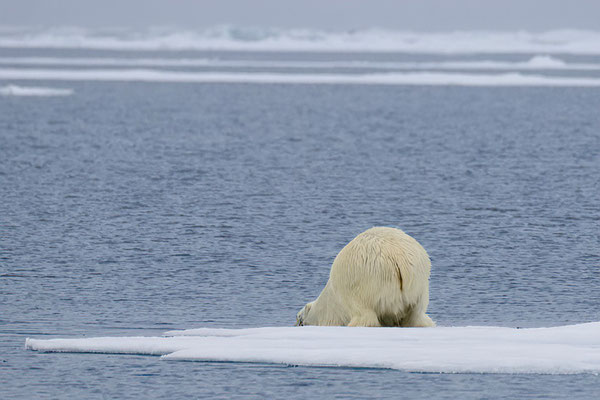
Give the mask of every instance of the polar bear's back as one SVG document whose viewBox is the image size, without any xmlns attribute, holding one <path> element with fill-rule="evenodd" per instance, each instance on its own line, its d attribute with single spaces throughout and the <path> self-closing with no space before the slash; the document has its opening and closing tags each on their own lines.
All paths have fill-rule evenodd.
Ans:
<svg viewBox="0 0 600 400">
<path fill-rule="evenodd" d="M 358 235 L 340 251 L 333 264 L 330 275 L 330 281 L 340 296 L 360 299 L 360 301 L 382 313 L 386 314 L 392 309 L 402 308 L 418 301 L 418 297 L 428 292 L 428 282 L 431 265 L 427 252 L 415 239 L 398 229 L 386 227 L 374 227 Z"/>
</svg>

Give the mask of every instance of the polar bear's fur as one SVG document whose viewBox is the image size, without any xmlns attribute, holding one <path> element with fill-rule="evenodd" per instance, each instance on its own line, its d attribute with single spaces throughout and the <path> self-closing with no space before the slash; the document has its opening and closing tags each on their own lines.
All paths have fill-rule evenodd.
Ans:
<svg viewBox="0 0 600 400">
<path fill-rule="evenodd" d="M 414 239 L 399 229 L 383 227 L 374 227 L 360 234 L 344 247 L 336 257 L 331 268 L 329 280 L 317 299 L 307 305 L 297 314 L 297 325 L 346 326 L 371 326 L 431 327 L 436 325 L 426 313 L 429 301 L 429 278 L 431 265 L 429 257 L 423 247 Z"/>
</svg>

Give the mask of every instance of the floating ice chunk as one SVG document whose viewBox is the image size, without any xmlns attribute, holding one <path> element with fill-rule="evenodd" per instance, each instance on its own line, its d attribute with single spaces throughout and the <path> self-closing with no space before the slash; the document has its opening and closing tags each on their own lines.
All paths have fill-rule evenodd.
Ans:
<svg viewBox="0 0 600 400">
<path fill-rule="evenodd" d="M 527 63 L 529 66 L 542 69 L 543 68 L 565 68 L 567 64 L 562 60 L 550 56 L 544 55 L 539 55 L 531 58 Z"/>
<path fill-rule="evenodd" d="M 282 84 L 336 84 L 359 85 L 422 85 L 465 86 L 539 86 L 562 87 L 600 87 L 600 78 L 564 77 L 522 74 L 518 73 L 492 74 L 480 74 L 429 72 L 405 72 L 362 74 L 339 74 L 325 73 L 321 74 L 303 73 L 236 73 L 214 72 L 183 72 L 146 69 L 104 69 L 90 70 L 44 69 L 16 69 L 6 68 L 0 70 L 0 79 L 54 80 L 75 81 L 131 81 L 154 82 L 223 83 Z"/>
<path fill-rule="evenodd" d="M 8 85 L 6 86 L 0 87 L 0 95 L 5 96 L 67 96 L 73 94 L 73 90 L 71 89 L 56 88 L 36 87 L 27 87 L 12 85 Z"/>
<path fill-rule="evenodd" d="M 48 352 L 94 353 L 127 354 L 162 355 L 171 353 L 180 350 L 192 347 L 197 342 L 186 337 L 171 338 L 161 337 L 98 337 L 94 338 L 68 339 L 55 339 L 41 340 L 26 338 L 26 349 Z"/>
<path fill-rule="evenodd" d="M 297 365 L 391 368 L 409 371 L 459 373 L 547 373 L 551 374 L 600 373 L 600 322 L 551 328 L 520 329 L 493 327 L 384 328 L 310 327 L 285 327 L 238 329 L 199 329 L 167 332 L 165 337 L 129 337 L 74 339 L 26 340 L 26 348 L 39 351 L 121 353 L 159 355 L 168 360 L 186 360 L 279 363 Z"/>
</svg>

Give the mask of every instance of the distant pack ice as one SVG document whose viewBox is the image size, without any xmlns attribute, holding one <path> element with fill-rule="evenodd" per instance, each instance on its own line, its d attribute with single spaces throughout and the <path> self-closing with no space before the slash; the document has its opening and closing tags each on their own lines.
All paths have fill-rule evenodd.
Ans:
<svg viewBox="0 0 600 400">
<path fill-rule="evenodd" d="M 531 86 L 550 87 L 600 87 L 600 78 L 551 76 L 515 73 L 483 74 L 432 72 L 405 72 L 350 74 L 328 73 L 317 74 L 307 73 L 267 73 L 189 72 L 170 71 L 153 69 L 56 69 L 20 68 L 0 68 L 0 80 L 89 81 L 138 82 L 204 83 L 229 83 L 317 85 L 395 85 L 428 86 L 450 86 L 523 87 Z"/>
<path fill-rule="evenodd" d="M 152 28 L 140 31 L 117 28 L 94 29 L 73 27 L 13 27 L 3 27 L 0 31 L 0 47 L 27 48 L 70 48 L 116 50 L 160 50 L 267 51 L 308 52 L 386 52 L 442 54 L 511 53 L 574 54 L 600 55 L 600 32 L 583 30 L 555 30 L 543 32 L 515 31 L 511 32 L 491 31 L 416 32 L 388 30 L 372 28 L 338 32 L 309 29 L 248 28 L 232 26 L 216 26 L 198 30 L 189 30 L 162 28 Z"/>
<path fill-rule="evenodd" d="M 288 327 L 277 327 L 242 329 L 198 329 L 166 332 L 164 337 L 111 337 L 74 339 L 26 340 L 26 349 L 51 352 L 74 352 L 159 355 L 166 360 L 185 360 L 288 364 L 293 365 L 372 368 L 386 368 L 417 372 L 458 373 L 538 373 L 549 374 L 600 373 L 600 322 L 549 328 L 521 329 L 494 327 L 442 327 L 426 329 L 412 328 Z"/>
</svg>

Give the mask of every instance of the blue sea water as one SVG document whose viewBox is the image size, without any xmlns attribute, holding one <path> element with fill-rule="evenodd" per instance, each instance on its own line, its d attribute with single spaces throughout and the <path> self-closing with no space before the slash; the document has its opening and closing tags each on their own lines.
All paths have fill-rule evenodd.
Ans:
<svg viewBox="0 0 600 400">
<path fill-rule="evenodd" d="M 9 398 L 342 398 L 596 398 L 600 388 L 600 377 L 593 375 L 418 374 L 384 369 L 316 368 L 258 364 L 162 361 L 148 356 L 38 353 L 24 350 L 25 338 L 137 335 L 156 335 L 168 330 L 201 327 L 227 328 L 293 325 L 296 312 L 320 293 L 336 253 L 359 232 L 376 225 L 397 226 L 416 238 L 432 256 L 430 315 L 441 326 L 483 325 L 533 327 L 600 321 L 600 92 L 599 88 L 405 86 L 106 82 L 0 81 L 1 84 L 74 88 L 74 95 L 61 97 L 0 97 L 0 397 Z"/>
</svg>

